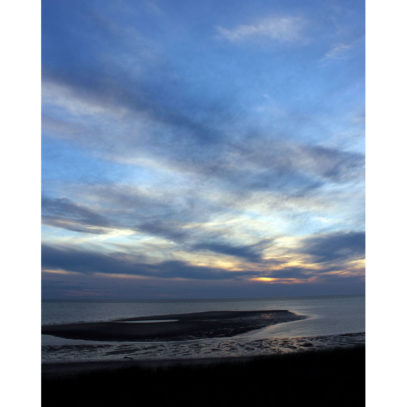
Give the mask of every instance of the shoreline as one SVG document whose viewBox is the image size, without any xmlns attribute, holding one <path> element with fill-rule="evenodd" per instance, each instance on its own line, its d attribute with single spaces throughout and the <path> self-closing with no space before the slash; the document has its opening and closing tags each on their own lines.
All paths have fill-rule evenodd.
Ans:
<svg viewBox="0 0 407 407">
<path fill-rule="evenodd" d="M 121 319 L 103 322 L 92 322 L 46 325 L 42 326 L 42 334 L 68 339 L 75 339 L 99 341 L 111 341 L 120 342 L 135 341 L 139 342 L 168 341 L 178 341 L 196 339 L 231 337 L 276 324 L 306 319 L 306 315 L 299 315 L 287 310 L 264 310 L 262 311 L 217 311 L 161 315 Z"/>
<path fill-rule="evenodd" d="M 105 371 L 109 371 L 132 368 L 137 368 L 156 369 L 178 367 L 204 367 L 216 365 L 238 364 L 263 360 L 265 361 L 288 356 L 299 355 L 307 353 L 326 353 L 344 350 L 364 348 L 365 344 L 357 344 L 344 347 L 339 347 L 316 349 L 303 349 L 299 351 L 290 353 L 280 353 L 245 356 L 235 356 L 213 357 L 162 359 L 118 360 L 99 360 L 77 361 L 55 362 L 46 362 L 41 365 L 43 376 L 67 376 L 93 372 Z"/>
<path fill-rule="evenodd" d="M 365 370 L 365 345 L 360 345 L 345 349 L 315 350 L 286 354 L 251 357 L 227 358 L 215 358 L 204 360 L 149 361 L 73 363 L 54 365 L 43 365 L 42 374 L 42 388 L 43 406 L 99 406 L 103 405 L 124 406 L 132 404 L 151 405 L 165 405 L 169 403 L 181 406 L 207 406 L 212 404 L 226 406 L 250 405 L 254 406 L 275 405 L 279 407 L 304 405 L 321 406 L 364 406 Z"/>
<path fill-rule="evenodd" d="M 246 337 L 214 338 L 184 341 L 165 342 L 113 343 L 100 343 L 53 345 L 42 345 L 42 363 L 47 364 L 70 363 L 107 362 L 145 362 L 158 363 L 170 360 L 187 360 L 220 358 L 235 359 L 245 357 L 265 356 L 300 352 L 304 351 L 321 350 L 339 348 L 346 348 L 365 344 L 365 332 L 357 332 L 332 335 L 278 338 L 273 337 L 260 339 Z"/>
</svg>

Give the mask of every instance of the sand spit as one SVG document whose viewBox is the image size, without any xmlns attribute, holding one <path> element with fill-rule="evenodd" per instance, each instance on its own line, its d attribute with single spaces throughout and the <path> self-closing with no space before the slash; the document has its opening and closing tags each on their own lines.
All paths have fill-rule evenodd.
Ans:
<svg viewBox="0 0 407 407">
<path fill-rule="evenodd" d="M 272 310 L 268 311 L 219 311 L 182 314 L 175 314 L 133 318 L 104 322 L 78 323 L 43 326 L 41 333 L 69 339 L 77 339 L 99 341 L 180 341 L 208 338 L 219 338 L 230 337 L 283 322 L 288 322 L 307 318 L 302 315 L 298 315 L 286 310 Z"/>
</svg>

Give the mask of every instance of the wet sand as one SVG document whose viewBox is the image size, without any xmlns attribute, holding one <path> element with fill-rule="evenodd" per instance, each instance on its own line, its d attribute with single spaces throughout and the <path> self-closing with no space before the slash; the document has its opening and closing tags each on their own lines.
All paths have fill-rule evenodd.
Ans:
<svg viewBox="0 0 407 407">
<path fill-rule="evenodd" d="M 271 338 L 253 339 L 249 336 L 239 336 L 224 338 L 211 338 L 188 341 L 132 342 L 114 342 L 110 343 L 102 342 L 83 341 L 79 344 L 73 343 L 46 345 L 42 345 L 42 363 L 52 363 L 101 361 L 140 361 L 198 359 L 249 357 L 282 353 L 288 353 L 339 348 L 346 348 L 365 344 L 365 336 L 363 332 L 345 334 L 308 337 Z M 68 339 L 60 339 L 64 341 L 76 341 Z"/>
<path fill-rule="evenodd" d="M 214 359 L 181 361 L 177 360 L 138 362 L 108 362 L 47 364 L 43 365 L 42 394 L 44 406 L 126 406 L 130 405 L 159 406 L 173 405 L 180 406 L 287 406 L 365 406 L 365 349 L 363 345 L 347 349 L 339 349 L 247 358 Z"/>
<path fill-rule="evenodd" d="M 172 341 L 219 337 L 229 337 L 248 332 L 252 330 L 263 328 L 269 325 L 298 320 L 306 318 L 306 316 L 298 315 L 286 310 L 271 310 L 267 311 L 220 311 L 183 314 L 175 314 L 123 319 L 106 322 L 79 323 L 43 326 L 41 333 L 69 339 L 78 339 L 100 341 Z"/>
</svg>

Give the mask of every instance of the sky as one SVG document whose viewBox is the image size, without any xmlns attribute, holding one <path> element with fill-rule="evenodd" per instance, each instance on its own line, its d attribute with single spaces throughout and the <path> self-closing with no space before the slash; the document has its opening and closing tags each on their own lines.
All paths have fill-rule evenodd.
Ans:
<svg viewBox="0 0 407 407">
<path fill-rule="evenodd" d="M 42 0 L 42 294 L 44 299 L 144 299 L 273 297 L 307 295 L 358 294 L 364 293 L 365 246 L 364 175 L 364 62 L 364 2 L 359 0 L 195 1 L 165 0 L 111 1 Z"/>
</svg>

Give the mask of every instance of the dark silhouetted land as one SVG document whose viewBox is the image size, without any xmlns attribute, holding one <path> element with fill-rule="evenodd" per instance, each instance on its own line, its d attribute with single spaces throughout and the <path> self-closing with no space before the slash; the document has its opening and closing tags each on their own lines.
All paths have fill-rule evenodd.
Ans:
<svg viewBox="0 0 407 407">
<path fill-rule="evenodd" d="M 256 329 L 264 328 L 269 325 L 298 320 L 306 317 L 284 310 L 268 310 L 266 311 L 220 311 L 163 315 L 150 317 L 132 318 L 106 322 L 73 323 L 69 324 L 42 326 L 42 333 L 70 339 L 125 341 L 181 340 L 216 337 L 229 337 Z"/>
<path fill-rule="evenodd" d="M 362 407 L 365 403 L 365 349 L 363 345 L 355 348 L 320 351 L 311 351 L 300 353 L 253 358 L 237 358 L 185 361 L 135 362 L 111 362 L 43 365 L 43 385 L 42 390 L 43 406 L 88 406 L 190 406 L 273 406 L 282 407 L 287 406 Z"/>
</svg>

